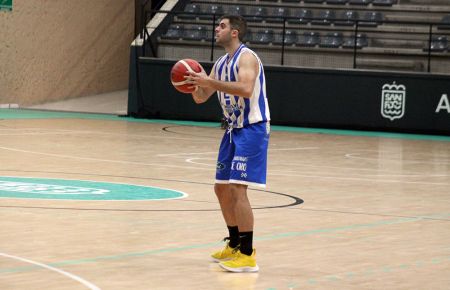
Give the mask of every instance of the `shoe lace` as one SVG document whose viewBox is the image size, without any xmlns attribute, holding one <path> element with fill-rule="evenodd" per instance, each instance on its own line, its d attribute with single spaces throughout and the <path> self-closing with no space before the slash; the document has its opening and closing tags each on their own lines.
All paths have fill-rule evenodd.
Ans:
<svg viewBox="0 0 450 290">
<path fill-rule="evenodd" d="M 234 254 L 240 250 L 240 244 L 238 245 L 234 248 L 233 247 L 232 253 Z M 230 237 L 225 237 L 224 239 L 223 237 L 223 242 L 227 242 L 226 241 L 230 242 L 231 238 L 230 240 Z"/>
</svg>

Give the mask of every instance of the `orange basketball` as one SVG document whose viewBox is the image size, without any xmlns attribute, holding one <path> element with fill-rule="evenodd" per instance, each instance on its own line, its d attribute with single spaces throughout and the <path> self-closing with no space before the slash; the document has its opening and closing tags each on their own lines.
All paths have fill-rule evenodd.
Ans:
<svg viewBox="0 0 450 290">
<path fill-rule="evenodd" d="M 196 72 L 202 72 L 202 67 L 196 60 L 190 59 L 183 59 L 175 63 L 171 70 L 171 81 L 174 87 L 179 91 L 183 93 L 191 93 L 195 91 L 198 87 L 190 88 L 192 85 L 185 83 L 187 82 L 184 76 L 187 76 L 189 71 Z"/>
</svg>

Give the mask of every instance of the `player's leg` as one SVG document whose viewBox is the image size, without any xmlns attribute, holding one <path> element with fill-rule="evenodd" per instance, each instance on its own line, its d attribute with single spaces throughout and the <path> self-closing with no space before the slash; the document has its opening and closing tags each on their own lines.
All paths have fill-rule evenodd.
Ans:
<svg viewBox="0 0 450 290">
<path fill-rule="evenodd" d="M 224 219 L 227 225 L 237 225 L 234 211 L 233 206 L 233 200 L 230 189 L 230 184 L 218 184 L 216 183 L 214 187 L 215 193 L 218 199 Z"/>
<path fill-rule="evenodd" d="M 253 213 L 247 194 L 247 185 L 239 184 L 230 184 L 230 189 L 233 200 L 234 215 L 238 226 L 239 231 L 240 243 L 240 249 L 241 253 L 245 254 L 250 256 L 253 251 L 253 234 L 254 218 Z"/>
<path fill-rule="evenodd" d="M 216 183 L 214 187 L 216 195 L 218 199 L 225 222 L 227 226 L 229 235 L 224 239 L 228 240 L 224 248 L 218 251 L 211 254 L 212 259 L 217 262 L 225 261 L 233 259 L 235 256 L 240 242 L 238 226 L 236 220 L 233 205 L 234 202 L 230 190 L 230 184 L 218 184 Z"/>
<path fill-rule="evenodd" d="M 235 214 L 239 229 L 240 242 L 239 251 L 233 259 L 229 261 L 221 262 L 220 266 L 225 269 L 232 272 L 256 272 L 260 269 L 256 263 L 256 253 L 253 247 L 253 227 L 254 219 L 251 206 L 247 196 L 247 186 L 240 184 L 230 184 L 231 193 L 233 197 Z"/>
<path fill-rule="evenodd" d="M 260 123 L 235 131 L 233 135 L 233 140 L 235 143 L 235 154 L 233 158 L 230 175 L 230 189 L 234 200 L 235 216 L 239 228 L 240 240 L 240 250 L 238 255 L 233 260 L 220 263 L 221 267 L 229 271 L 236 272 L 255 272 L 259 270 L 255 257 L 256 252 L 253 248 L 253 229 L 254 221 L 252 209 L 247 194 L 247 185 L 261 186 L 265 186 L 266 181 L 267 151 L 269 136 L 268 124 Z"/>
<path fill-rule="evenodd" d="M 234 153 L 234 146 L 229 138 L 229 134 L 225 133 L 220 146 L 216 174 L 216 183 L 214 187 L 214 190 L 218 199 L 225 222 L 228 230 L 229 236 L 227 237 L 228 241 L 223 249 L 211 254 L 212 259 L 217 262 L 229 260 L 235 257 L 237 251 L 236 250 L 240 242 L 239 237 L 239 231 L 237 226 L 233 204 L 234 202 L 231 195 L 229 182 L 231 163 Z"/>
</svg>

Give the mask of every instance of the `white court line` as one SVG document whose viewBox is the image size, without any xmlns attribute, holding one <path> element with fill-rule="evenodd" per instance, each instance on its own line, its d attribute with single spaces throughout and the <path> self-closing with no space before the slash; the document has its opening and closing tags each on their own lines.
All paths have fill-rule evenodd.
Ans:
<svg viewBox="0 0 450 290">
<path fill-rule="evenodd" d="M 64 134 L 64 133 L 46 132 L 31 132 L 29 133 L 16 133 L 0 134 L 0 136 L 21 136 L 38 135 L 51 135 L 60 134 Z"/>
<path fill-rule="evenodd" d="M 215 167 L 215 164 L 208 163 L 194 162 L 193 160 L 201 159 L 202 160 L 212 160 L 214 163 L 216 160 L 217 159 L 209 158 L 210 159 L 206 158 L 189 158 L 185 159 L 185 162 L 194 164 L 198 165 L 213 166 Z"/>
<path fill-rule="evenodd" d="M 281 162 L 277 164 L 274 165 L 291 166 L 306 167 L 325 168 L 341 170 L 364 171 L 375 171 L 377 172 L 381 170 L 388 175 L 396 175 L 397 173 L 396 171 L 392 171 L 376 168 L 369 168 L 347 167 L 332 166 L 322 165 L 318 165 L 303 163 L 297 163 Z M 404 175 L 406 176 L 435 177 L 445 177 L 449 175 L 447 174 L 434 174 L 424 175 L 423 173 L 419 172 L 414 172 L 410 171 L 410 172 L 405 171 Z"/>
<path fill-rule="evenodd" d="M 299 174 L 295 171 L 289 170 L 268 170 L 268 175 L 273 176 L 294 176 L 312 178 L 326 179 L 347 180 L 368 181 L 375 182 L 400 183 L 415 184 L 438 185 L 449 185 L 446 183 L 434 183 L 430 182 L 408 181 L 401 180 L 383 179 L 377 179 L 377 177 L 393 176 L 391 175 L 372 175 L 366 176 L 367 178 L 355 177 L 326 176 L 322 175 L 319 176 L 315 175 L 311 175 Z M 185 159 L 186 162 L 198 165 L 210 166 L 212 170 L 213 165 L 205 163 L 198 162 L 194 161 L 200 159 L 205 160 L 209 160 L 206 158 L 201 158 L 196 157 L 192 158 Z M 396 175 L 396 177 L 416 177 L 420 175 L 413 176 L 400 175 Z M 360 176 L 364 177 L 364 175 L 358 175 L 353 174 L 353 176 Z M 294 172 L 294 174 L 290 174 L 290 172 Z M 214 159 L 208 159 L 211 160 L 216 160 Z M 425 177 L 430 177 L 429 175 Z M 375 177 L 373 178 L 368 178 L 370 177 Z"/>
<path fill-rule="evenodd" d="M 13 259 L 28 263 L 39 266 L 58 273 L 68 277 L 84 285 L 88 288 L 94 290 L 98 290 L 102 289 L 93 284 L 75 275 L 57 268 L 41 263 L 37 262 L 27 259 L 3 253 L 0 253 L 0 256 L 2 256 Z"/>
<path fill-rule="evenodd" d="M 345 177 L 331 176 L 313 175 L 295 174 L 277 173 L 274 171 L 269 170 L 268 175 L 275 176 L 293 176 L 309 178 L 327 179 L 346 180 L 366 181 L 373 182 L 396 183 L 415 184 L 434 185 L 438 185 L 449 186 L 449 183 L 443 183 L 421 182 L 397 180 L 381 179 L 357 178 Z"/>
<path fill-rule="evenodd" d="M 33 134 L 62 134 L 66 133 L 81 134 L 90 134 L 103 135 L 135 137 L 148 138 L 172 139 L 179 140 L 186 140 L 202 142 L 208 141 L 215 142 L 217 141 L 211 140 L 207 138 L 199 141 L 200 137 L 193 137 L 189 138 L 185 137 L 177 137 L 157 135 L 143 135 L 133 134 L 123 133 L 125 134 L 120 133 L 116 133 L 104 132 L 94 131 L 76 130 L 56 129 L 34 128 L 21 128 L 17 129 L 3 129 L 6 130 L 34 130 L 49 131 L 53 133 L 40 133 L 38 132 Z M 31 132 L 27 133 L 22 133 L 0 134 L 0 135 L 4 136 L 11 135 L 29 135 L 33 133 Z"/>
<path fill-rule="evenodd" d="M 304 167 L 302 166 L 309 167 L 328 168 L 340 170 L 359 171 L 376 171 L 373 173 L 360 174 L 356 173 L 349 173 L 344 171 L 340 171 L 341 174 L 356 176 L 371 177 L 395 177 L 414 178 L 421 177 L 419 178 L 430 177 L 435 177 L 439 178 L 444 177 L 448 177 L 448 174 L 435 174 L 413 173 L 404 172 L 403 174 L 392 171 L 388 171 L 381 169 L 365 169 L 345 167 L 338 167 L 314 165 L 309 165 L 295 164 L 294 166 Z M 291 169 L 293 170 L 286 169 L 281 170 L 273 170 L 273 172 L 285 172 L 289 173 L 291 172 L 295 173 L 299 173 L 300 170 Z M 290 166 L 294 165 L 292 164 L 286 164 L 281 162 L 276 164 L 272 163 L 271 165 L 272 167 L 277 166 L 281 166 L 286 167 L 286 165 Z M 378 172 L 382 172 L 384 174 L 376 173 Z"/>
<path fill-rule="evenodd" d="M 402 177 L 406 178 L 427 177 L 448 177 L 448 175 L 435 175 L 413 174 L 397 174 L 394 173 L 390 174 L 352 174 L 352 176 L 367 177 L 367 178 L 372 177 L 376 178 L 379 177 Z M 274 175 L 280 175 L 284 174 L 287 176 L 305 176 L 303 175 L 298 175 L 298 170 L 289 170 L 283 169 L 285 170 L 269 170 L 269 174 Z M 196 160 L 210 160 L 214 162 L 217 159 L 209 158 L 186 158 L 185 162 L 198 165 L 214 167 L 214 164 L 208 163 L 197 162 Z M 345 179 L 347 177 L 337 177 L 336 175 L 335 179 L 341 178 Z M 337 169 L 350 169 L 348 168 L 344 168 L 334 167 Z M 357 167 L 351 170 L 359 170 Z M 320 168 L 322 166 L 313 166 Z M 295 173 L 290 175 L 289 173 Z M 403 182 L 402 180 L 397 182 Z M 431 182 L 426 184 L 432 184 Z M 272 166 L 273 168 L 273 163 Z"/>
<path fill-rule="evenodd" d="M 315 150 L 320 148 L 318 147 L 295 147 L 293 148 L 281 148 L 269 149 L 269 151 L 284 151 L 303 150 Z M 214 154 L 215 154 L 219 153 L 216 151 L 212 152 L 192 153 L 183 153 L 163 154 L 158 154 L 157 156 L 161 157 L 162 156 L 175 156 L 182 155 L 180 156 L 193 155 Z M 189 158 L 185 159 L 185 162 L 200 165 L 210 166 L 212 165 L 208 163 L 195 162 L 194 160 L 200 159 L 205 160 L 211 160 L 215 161 L 216 159 L 207 158 L 203 157 L 192 157 L 194 158 Z"/>
<path fill-rule="evenodd" d="M 434 185 L 449 185 L 446 183 L 439 183 L 408 181 L 399 180 L 385 179 L 376 179 L 377 175 L 373 175 L 374 179 L 366 178 L 349 177 L 329 176 L 320 175 L 320 176 L 315 175 L 293 174 L 289 174 L 289 172 L 294 172 L 296 171 L 284 170 L 268 170 L 268 176 L 294 176 L 312 178 L 324 179 L 347 180 L 365 181 L 391 183 L 404 183 Z M 207 158 L 189 158 L 185 160 L 186 162 L 198 165 L 203 165 L 208 166 L 212 168 L 213 166 L 209 164 L 199 162 L 195 162 L 196 159 L 201 159 L 205 160 Z M 357 174 L 353 176 L 358 176 Z M 409 177 L 408 175 L 404 177 Z"/>
<path fill-rule="evenodd" d="M 184 156 L 210 154 L 217 154 L 218 152 L 219 151 L 215 151 L 211 152 L 207 152 L 189 153 L 182 153 L 162 154 L 157 154 L 156 156 L 160 157 L 175 156 Z M 270 152 L 273 151 L 285 151 L 304 150 L 315 150 L 320 148 L 318 147 L 299 147 L 295 148 L 276 148 L 267 150 Z"/>
<path fill-rule="evenodd" d="M 450 160 L 434 161 L 430 161 L 422 160 L 424 161 L 418 160 L 398 159 L 389 158 L 389 159 L 386 158 L 382 160 L 393 162 L 396 162 L 417 164 L 434 164 L 432 165 L 441 164 L 450 164 Z M 357 159 L 368 160 L 379 160 L 379 158 L 375 157 L 370 157 L 356 156 L 362 154 L 360 153 L 349 153 L 344 155 L 347 158 Z M 444 157 L 447 158 L 447 157 L 448 156 Z"/>
<path fill-rule="evenodd" d="M 207 152 L 189 153 L 180 153 L 162 154 L 158 154 L 155 156 L 160 157 L 177 156 L 183 156 L 188 155 L 186 156 L 193 155 L 200 155 L 213 154 L 217 154 L 218 152 L 219 151 L 215 151 L 211 152 Z"/>
<path fill-rule="evenodd" d="M 196 167 L 191 167 L 183 166 L 171 165 L 156 163 L 146 163 L 130 161 L 113 160 L 107 159 L 102 159 L 85 157 L 81 157 L 69 155 L 57 154 L 46 153 L 26 150 L 14 149 L 15 148 L 1 147 L 0 145 L 0 149 L 17 152 L 27 153 L 48 156 L 62 158 L 74 159 L 79 160 L 83 160 L 101 162 L 115 163 L 124 164 L 129 164 L 149 166 L 156 166 L 174 168 L 178 168 L 198 170 L 212 170 L 208 168 Z"/>
<path fill-rule="evenodd" d="M 0 149 L 19 152 L 35 154 L 50 156 L 54 157 L 84 160 L 101 162 L 105 162 L 125 164 L 131 164 L 149 166 L 158 166 L 163 167 L 178 168 L 198 170 L 215 170 L 215 168 L 211 166 L 210 168 L 198 167 L 179 166 L 175 165 L 170 165 L 155 163 L 146 163 L 129 161 L 125 161 L 104 159 L 91 158 L 85 157 L 80 157 L 68 155 L 46 153 L 24 150 L 17 149 L 5 147 L 0 147 Z M 273 175 L 282 176 L 294 176 L 314 178 L 345 180 L 355 180 L 375 182 L 403 183 L 412 184 L 440 185 L 448 185 L 448 183 L 441 183 L 419 182 L 406 181 L 396 180 L 391 180 L 356 178 L 337 177 L 329 176 L 304 175 L 300 174 L 291 174 L 281 173 L 277 174 L 277 173 L 269 170 L 269 174 Z M 191 163 L 195 164 L 191 159 Z M 191 158 L 194 159 L 200 159 L 198 158 Z"/>
<path fill-rule="evenodd" d="M 302 150 L 317 150 L 321 148 L 319 147 L 294 147 L 292 148 L 269 148 L 268 152 L 275 151 L 285 151 Z"/>
</svg>

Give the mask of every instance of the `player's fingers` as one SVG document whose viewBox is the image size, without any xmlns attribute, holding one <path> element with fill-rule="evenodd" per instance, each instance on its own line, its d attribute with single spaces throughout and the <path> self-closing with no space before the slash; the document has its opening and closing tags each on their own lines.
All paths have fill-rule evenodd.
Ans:
<svg viewBox="0 0 450 290">
<path fill-rule="evenodd" d="M 189 77 L 185 77 L 186 80 L 185 81 L 186 84 L 194 84 L 192 85 L 196 84 L 196 80 L 194 78 L 187 76 Z"/>
</svg>

